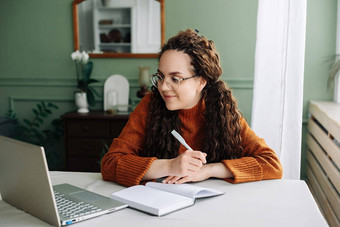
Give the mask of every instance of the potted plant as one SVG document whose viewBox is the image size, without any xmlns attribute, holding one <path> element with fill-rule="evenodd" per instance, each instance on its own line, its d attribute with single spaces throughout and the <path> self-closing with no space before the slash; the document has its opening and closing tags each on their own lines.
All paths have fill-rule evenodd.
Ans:
<svg viewBox="0 0 340 227">
<path fill-rule="evenodd" d="M 340 64 L 340 57 L 339 55 L 335 55 L 331 60 L 332 62 L 328 79 L 328 87 L 334 89 L 334 96 L 333 98 L 335 103 L 340 103 L 340 80 L 339 76 Z"/>
<path fill-rule="evenodd" d="M 37 106 L 32 108 L 32 111 L 34 114 L 32 118 L 24 118 L 20 120 L 17 117 L 15 112 L 11 109 L 6 112 L 3 119 L 6 124 L 0 124 L 0 134 L 19 140 L 38 145 L 44 147 L 47 160 L 50 170 L 59 170 L 64 168 L 65 164 L 63 161 L 63 154 L 62 150 L 63 146 L 62 139 L 64 130 L 63 127 L 63 120 L 59 117 L 55 119 L 51 120 L 49 124 L 46 122 L 51 116 L 54 110 L 60 109 L 58 106 L 50 102 L 41 101 L 35 105 Z"/>
<path fill-rule="evenodd" d="M 93 62 L 89 61 L 89 55 L 84 51 L 80 52 L 79 49 L 71 54 L 71 57 L 75 62 L 77 78 L 77 86 L 78 90 L 75 93 L 75 98 L 76 104 L 78 108 L 78 112 L 83 113 L 87 113 L 88 111 L 88 105 L 93 106 L 95 103 L 95 99 L 94 95 L 100 96 L 99 95 L 95 90 L 94 88 L 90 87 L 90 84 L 97 82 L 98 82 L 98 80 L 89 78 L 91 77 L 91 75 L 93 67 Z"/>
</svg>

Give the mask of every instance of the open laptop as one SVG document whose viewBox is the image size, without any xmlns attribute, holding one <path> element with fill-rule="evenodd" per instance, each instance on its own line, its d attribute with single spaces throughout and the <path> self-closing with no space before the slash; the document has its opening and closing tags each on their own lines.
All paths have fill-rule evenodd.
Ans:
<svg viewBox="0 0 340 227">
<path fill-rule="evenodd" d="M 70 224 L 112 212 L 127 207 L 127 204 L 122 203 L 109 198 L 74 186 L 69 184 L 63 184 L 52 186 L 43 147 L 0 136 L 0 191 L 2 199 L 8 203 L 50 224 L 57 226 Z M 62 208 L 62 205 L 67 206 L 68 209 Z"/>
</svg>

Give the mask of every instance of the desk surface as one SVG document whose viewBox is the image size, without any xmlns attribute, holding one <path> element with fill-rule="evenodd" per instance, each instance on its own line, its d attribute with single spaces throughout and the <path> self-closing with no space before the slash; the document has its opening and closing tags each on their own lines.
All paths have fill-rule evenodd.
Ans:
<svg viewBox="0 0 340 227">
<path fill-rule="evenodd" d="M 196 184 L 200 186 L 212 188 L 226 192 L 221 196 L 197 200 L 195 205 L 161 217 L 157 217 L 135 210 L 128 208 L 92 219 L 72 225 L 73 227 L 88 226 L 162 226 L 243 226 L 309 226 L 327 226 L 326 222 L 319 210 L 305 182 L 297 180 L 273 180 L 239 184 L 232 184 L 216 179 L 210 179 Z M 111 182 L 106 182 L 102 180 L 100 173 L 53 172 L 50 173 L 53 184 L 68 183 L 96 192 L 105 196 L 109 196 L 113 192 L 123 189 L 123 187 Z M 49 226 L 46 223 L 0 200 L 0 226 Z"/>
</svg>

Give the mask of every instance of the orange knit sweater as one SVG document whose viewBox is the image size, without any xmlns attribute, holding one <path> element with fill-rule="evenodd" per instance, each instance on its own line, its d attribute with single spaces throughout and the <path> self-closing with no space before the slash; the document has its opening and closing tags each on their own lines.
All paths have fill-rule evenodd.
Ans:
<svg viewBox="0 0 340 227">
<path fill-rule="evenodd" d="M 113 181 L 126 186 L 130 186 L 140 184 L 141 180 L 150 167 L 152 162 L 158 158 L 154 157 L 140 157 L 138 152 L 144 148 L 144 142 L 146 123 L 148 112 L 148 104 L 150 100 L 150 95 L 146 95 L 141 101 L 136 108 L 130 115 L 129 120 L 118 138 L 114 139 L 112 144 L 109 150 L 103 158 L 101 163 L 101 171 L 103 179 L 109 181 Z M 274 151 L 268 147 L 264 140 L 258 137 L 251 129 L 243 118 L 241 118 L 241 134 L 243 151 L 241 159 L 222 160 L 223 164 L 228 167 L 233 174 L 235 178 L 225 180 L 233 183 L 237 183 L 262 180 L 267 179 L 277 179 L 282 177 L 282 167 L 280 162 Z M 202 114 L 204 106 L 203 102 L 201 102 L 191 109 L 178 111 L 182 126 L 182 136 L 193 149 L 201 151 L 202 143 L 204 135 L 204 131 L 205 120 Z M 179 153 L 183 153 L 186 149 L 184 146 L 180 145 Z"/>
</svg>

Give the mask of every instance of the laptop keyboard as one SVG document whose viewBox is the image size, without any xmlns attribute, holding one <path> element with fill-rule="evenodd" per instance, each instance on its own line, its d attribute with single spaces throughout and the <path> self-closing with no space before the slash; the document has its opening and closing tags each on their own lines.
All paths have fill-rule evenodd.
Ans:
<svg viewBox="0 0 340 227">
<path fill-rule="evenodd" d="M 62 215 L 69 218 L 74 218 L 85 215 L 95 213 L 101 211 L 101 209 L 91 204 L 84 202 L 78 202 L 65 197 L 64 196 L 64 195 L 58 192 L 54 191 L 54 194 L 57 205 L 58 210 L 60 215 Z"/>
</svg>

